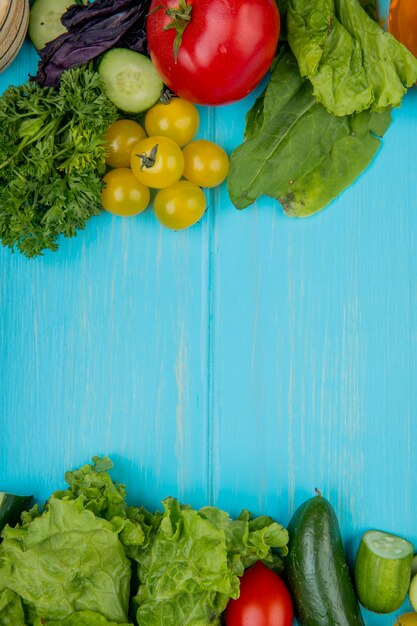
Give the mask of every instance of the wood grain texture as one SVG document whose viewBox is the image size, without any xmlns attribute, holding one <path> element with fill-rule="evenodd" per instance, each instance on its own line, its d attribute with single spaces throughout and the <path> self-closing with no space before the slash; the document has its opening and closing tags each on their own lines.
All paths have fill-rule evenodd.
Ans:
<svg viewBox="0 0 417 626">
<path fill-rule="evenodd" d="M 95 453 L 110 453 L 116 464 L 115 476 L 129 485 L 130 499 L 154 508 L 168 494 L 195 505 L 217 504 L 235 514 L 244 506 L 287 523 L 295 507 L 319 487 L 337 509 L 350 560 L 354 555 L 362 531 L 374 527 L 402 534 L 417 544 L 417 502 L 415 497 L 417 417 L 417 241 L 416 180 L 417 91 L 409 94 L 384 140 L 384 146 L 367 172 L 325 212 L 306 220 L 287 220 L 274 202 L 264 199 L 242 213 L 232 208 L 225 188 L 208 193 L 209 211 L 200 224 L 185 233 L 171 233 L 159 227 L 151 211 L 135 219 L 125 220 L 106 215 L 91 220 L 86 230 L 73 240 L 62 240 L 60 252 L 31 262 L 2 248 L 0 252 L 0 298 L 1 392 L 0 489 L 35 493 L 41 500 L 63 483 L 64 470 L 88 461 Z M 214 110 L 202 109 L 201 136 L 214 139 L 230 151 L 242 140 L 245 114 L 256 94 L 242 103 Z M 35 56 L 27 43 L 12 67 L 0 77 L 0 91 L 12 82 L 21 83 L 35 67 Z M 366 614 L 367 626 L 391 626 L 394 618 Z"/>
</svg>

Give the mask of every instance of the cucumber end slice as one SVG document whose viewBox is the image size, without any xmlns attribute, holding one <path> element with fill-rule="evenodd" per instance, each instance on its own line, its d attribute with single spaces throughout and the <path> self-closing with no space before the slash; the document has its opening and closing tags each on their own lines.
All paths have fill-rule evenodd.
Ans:
<svg viewBox="0 0 417 626">
<path fill-rule="evenodd" d="M 369 548 L 373 554 L 381 558 L 395 560 L 402 559 L 412 554 L 414 550 L 412 544 L 401 537 L 380 531 L 373 530 L 365 533 L 363 537 L 363 540 Z"/>
<path fill-rule="evenodd" d="M 410 583 L 411 567 L 413 556 L 413 547 L 411 543 L 400 537 L 379 531 L 372 530 L 365 533 L 362 538 L 356 559 L 355 568 L 355 581 L 358 596 L 363 606 L 376 613 L 386 614 L 397 610 L 405 600 Z"/>
</svg>

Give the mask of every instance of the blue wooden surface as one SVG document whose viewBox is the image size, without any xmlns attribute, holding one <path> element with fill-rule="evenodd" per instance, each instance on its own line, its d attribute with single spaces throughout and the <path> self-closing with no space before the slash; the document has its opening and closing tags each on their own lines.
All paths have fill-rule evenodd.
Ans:
<svg viewBox="0 0 417 626">
<path fill-rule="evenodd" d="M 94 453 L 108 453 L 116 463 L 115 476 L 128 484 L 131 500 L 154 508 L 168 493 L 196 506 L 212 502 L 236 514 L 242 505 L 287 523 L 294 508 L 319 487 L 336 507 L 350 559 L 354 556 L 361 533 L 370 526 L 399 533 L 417 543 L 416 455 L 417 427 L 417 174 L 417 91 L 408 94 L 384 140 L 384 146 L 367 172 L 325 212 L 304 221 L 285 219 L 276 203 L 264 199 L 242 213 L 231 207 L 225 186 L 209 194 L 210 210 L 200 224 L 181 234 L 161 229 L 151 211 L 130 221 L 106 215 L 91 220 L 86 230 L 73 240 L 62 240 L 60 252 L 32 261 L 0 249 L 0 386 L 1 392 L 0 489 L 35 493 L 41 500 L 63 483 L 64 470 L 88 461 Z M 230 151 L 242 140 L 245 114 L 254 96 L 235 106 L 202 111 L 201 137 L 214 139 Z M 22 83 L 37 61 L 28 42 L 11 68 L 0 76 L 0 92 L 10 83 Z M 394 618 L 365 614 L 367 626 L 393 625 Z"/>
</svg>

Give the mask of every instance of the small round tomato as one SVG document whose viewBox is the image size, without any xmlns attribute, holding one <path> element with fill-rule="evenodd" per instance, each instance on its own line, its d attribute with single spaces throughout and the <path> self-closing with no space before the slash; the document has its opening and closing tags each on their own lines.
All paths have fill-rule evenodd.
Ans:
<svg viewBox="0 0 417 626">
<path fill-rule="evenodd" d="M 184 168 L 184 158 L 181 150 L 177 144 L 172 140 L 168 138 L 160 136 L 149 137 L 141 141 L 134 147 L 131 158 L 131 167 L 138 180 L 148 187 L 162 189 L 170 186 L 177 182 L 182 176 Z"/>
<path fill-rule="evenodd" d="M 274 58 L 279 37 L 280 21 L 276 0 L 152 0 L 147 19 L 146 32 L 152 62 L 165 83 L 174 93 L 190 102 L 215 105 L 231 103 L 244 97 L 253 90 L 266 74 Z"/>
<path fill-rule="evenodd" d="M 260 562 L 258 562 L 244 573 L 240 582 L 240 597 L 236 600 L 231 600 L 228 604 L 226 611 L 226 626 L 293 626 L 293 608 L 289 591 L 280 577 Z"/>
<path fill-rule="evenodd" d="M 393 625 L 394 626 L 417 626 L 417 613 L 410 613 L 412 612 L 404 614 L 403 615 L 397 618 Z"/>
<path fill-rule="evenodd" d="M 150 194 L 149 189 L 140 182 L 129 168 L 118 168 L 112 170 L 105 175 L 103 179 L 105 186 L 102 192 L 102 207 L 109 212 L 119 216 L 134 216 L 144 211 L 148 205 L 150 200 Z"/>
<path fill-rule="evenodd" d="M 206 199 L 204 193 L 199 187 L 188 181 L 180 181 L 175 184 L 158 192 L 154 201 L 154 208 L 156 216 L 160 223 L 168 228 L 175 230 L 180 230 L 188 228 L 200 220 L 206 211 Z"/>
<path fill-rule="evenodd" d="M 390 32 L 417 57 L 417 4 L 416 0 L 392 0 L 390 7 L 388 27 Z"/>
<path fill-rule="evenodd" d="M 113 168 L 130 167 L 130 161 L 132 150 L 137 143 L 146 137 L 144 129 L 137 123 L 131 120 L 125 119 L 121 119 L 111 125 L 106 134 L 106 139 L 108 150 L 106 158 L 106 163 Z"/>
<path fill-rule="evenodd" d="M 209 141 L 203 140 L 197 140 L 189 144 L 183 149 L 184 159 L 184 177 L 189 180 L 202 187 L 209 188 L 218 186 L 226 179 L 229 169 L 229 160 L 225 151 L 218 145 Z"/>
<path fill-rule="evenodd" d="M 199 123 L 199 114 L 197 108 L 192 104 L 180 98 L 174 97 L 167 104 L 159 103 L 153 106 L 147 113 L 145 119 L 145 127 L 149 136 L 156 135 L 168 137 L 174 141 L 181 147 L 190 142 L 194 137 L 198 129 Z"/>
</svg>

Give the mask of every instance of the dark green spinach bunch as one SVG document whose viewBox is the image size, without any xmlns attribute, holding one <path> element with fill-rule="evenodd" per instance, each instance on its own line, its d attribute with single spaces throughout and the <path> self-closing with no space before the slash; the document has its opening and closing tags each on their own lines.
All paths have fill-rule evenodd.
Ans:
<svg viewBox="0 0 417 626">
<path fill-rule="evenodd" d="M 18 250 L 27 257 L 34 257 L 48 250 L 58 250 L 58 237 L 62 234 L 67 237 L 75 236 L 78 230 L 84 228 L 88 219 L 101 211 L 102 176 L 105 166 L 105 149 L 104 135 L 107 129 L 117 118 L 117 109 L 103 93 L 100 76 L 88 67 L 69 69 L 62 76 L 59 90 L 41 87 L 30 81 L 19 87 L 9 87 L 0 99 L 0 237 L 3 245 Z"/>
</svg>

